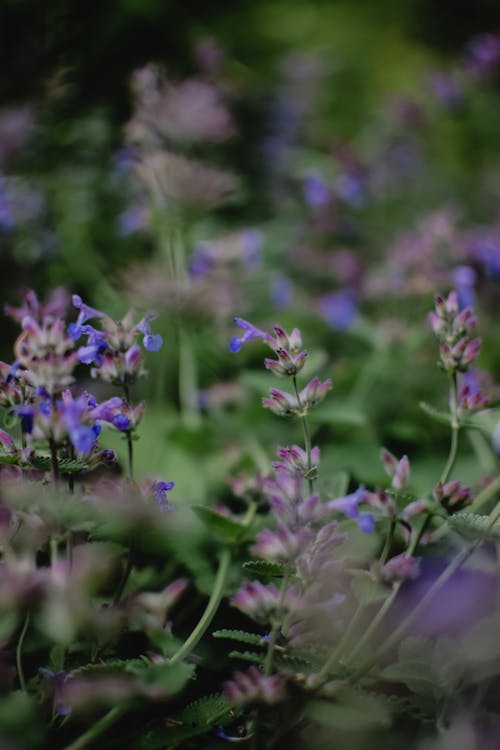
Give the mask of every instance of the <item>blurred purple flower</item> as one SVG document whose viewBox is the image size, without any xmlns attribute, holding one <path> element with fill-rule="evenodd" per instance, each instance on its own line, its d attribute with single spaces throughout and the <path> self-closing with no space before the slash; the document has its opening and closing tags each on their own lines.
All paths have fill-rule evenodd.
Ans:
<svg viewBox="0 0 500 750">
<path fill-rule="evenodd" d="M 355 293 L 351 290 L 346 289 L 331 293 L 321 298 L 319 302 L 319 311 L 323 318 L 334 328 L 341 330 L 348 330 L 351 326 L 358 314 L 358 310 Z"/>
<path fill-rule="evenodd" d="M 173 481 L 168 482 L 162 481 L 156 481 L 153 488 L 155 500 L 161 511 L 168 511 L 173 510 L 173 506 L 168 502 L 167 492 L 173 489 L 174 485 Z"/>
<path fill-rule="evenodd" d="M 317 175 L 310 175 L 305 178 L 303 185 L 304 197 L 308 205 L 313 208 L 321 208 L 329 203 L 331 196 L 330 190 L 325 180 L 321 177 Z"/>
<path fill-rule="evenodd" d="M 476 302 L 476 295 L 474 287 L 476 280 L 476 274 L 474 270 L 471 266 L 462 265 L 455 268 L 453 274 L 454 286 L 457 293 L 460 308 L 471 307 L 475 306 Z"/>
<path fill-rule="evenodd" d="M 277 309 L 282 309 L 290 306 L 293 296 L 293 285 L 291 281 L 287 276 L 279 275 L 273 279 L 271 287 L 271 298 L 274 305 Z"/>
</svg>

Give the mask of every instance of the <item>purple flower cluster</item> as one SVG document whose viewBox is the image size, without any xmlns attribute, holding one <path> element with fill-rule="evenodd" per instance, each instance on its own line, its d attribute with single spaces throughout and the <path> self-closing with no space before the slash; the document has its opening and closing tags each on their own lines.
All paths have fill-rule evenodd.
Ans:
<svg viewBox="0 0 500 750">
<path fill-rule="evenodd" d="M 435 311 L 429 314 L 429 321 L 436 336 L 440 343 L 440 355 L 442 368 L 451 373 L 465 372 L 471 363 L 478 358 L 481 345 L 481 339 L 471 337 L 476 324 L 476 319 L 470 306 L 460 309 L 457 293 L 453 291 L 445 298 L 441 295 L 435 296 Z"/>
<path fill-rule="evenodd" d="M 79 295 L 73 295 L 73 304 L 79 311 L 76 322 L 70 324 L 68 330 L 73 341 L 78 341 L 83 336 L 87 336 L 85 344 L 78 349 L 78 358 L 82 363 L 93 366 L 90 374 L 105 381 L 120 385 L 132 383 L 139 376 L 144 374 L 143 356 L 136 339 L 141 333 L 144 348 L 151 352 L 156 352 L 161 348 L 163 341 L 161 335 L 152 333 L 150 324 L 155 317 L 155 313 L 149 313 L 138 323 L 134 323 L 133 311 L 129 310 L 122 320 L 117 323 L 104 313 L 85 304 Z M 101 322 L 101 328 L 97 329 L 86 321 L 98 318 Z"/>
</svg>

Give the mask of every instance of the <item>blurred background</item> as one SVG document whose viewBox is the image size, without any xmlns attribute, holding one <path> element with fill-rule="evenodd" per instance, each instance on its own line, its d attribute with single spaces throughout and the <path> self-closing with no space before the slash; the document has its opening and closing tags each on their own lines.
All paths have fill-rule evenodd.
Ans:
<svg viewBox="0 0 500 750">
<path fill-rule="evenodd" d="M 500 5 L 494 0 L 404 0 L 214 1 L 122 0 L 118 2 L 3 0 L 0 4 L 0 287 L 2 301 L 17 305 L 22 290 L 33 286 L 41 297 L 59 285 L 119 319 L 131 305 L 141 312 L 155 308 L 165 347 L 147 360 L 151 378 L 136 387 L 134 398 L 149 401 L 137 449 L 139 470 L 174 477 L 179 496 L 198 503 L 226 494 L 226 477 L 244 468 L 268 470 L 274 444 L 300 441 L 300 428 L 261 410 L 260 399 L 275 382 L 262 368 L 263 347 L 249 344 L 237 356 L 227 349 L 237 315 L 261 326 L 300 326 L 310 357 L 308 376 L 333 377 L 334 391 L 314 420 L 314 440 L 323 446 L 324 490 L 334 491 L 327 476 L 343 474 L 351 481 L 378 482 L 383 472 L 378 455 L 381 444 L 412 457 L 414 492 L 428 491 L 449 450 L 447 427 L 430 420 L 419 401 L 447 410 L 447 379 L 436 369 L 437 348 L 426 321 L 435 293 L 457 287 L 462 304 L 477 304 L 484 349 L 474 387 L 488 388 L 494 406 L 500 361 L 496 317 L 500 278 Z M 459 455 L 462 481 L 476 482 L 495 470 L 498 432 L 493 408 Z M 10 362 L 15 329 L 4 317 L 0 358 Z"/>
</svg>

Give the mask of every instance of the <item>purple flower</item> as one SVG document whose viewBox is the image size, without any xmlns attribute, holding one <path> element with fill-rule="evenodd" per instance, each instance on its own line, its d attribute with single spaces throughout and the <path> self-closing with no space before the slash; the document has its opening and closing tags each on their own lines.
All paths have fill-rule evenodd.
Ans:
<svg viewBox="0 0 500 750">
<path fill-rule="evenodd" d="M 85 304 L 80 296 L 75 294 L 72 298 L 73 305 L 80 311 L 76 323 L 70 324 L 68 330 L 71 337 L 76 340 L 84 333 L 89 332 L 83 329 L 83 325 L 90 319 L 107 317 L 104 313 Z"/>
<path fill-rule="evenodd" d="M 319 208 L 327 205 L 330 199 L 330 191 L 328 186 L 324 179 L 316 175 L 309 175 L 304 181 L 303 187 L 305 200 L 306 200 L 307 204 L 313 208 Z"/>
<path fill-rule="evenodd" d="M 68 716 L 71 712 L 71 708 L 64 703 L 62 694 L 63 692 L 64 684 L 68 677 L 68 673 L 62 670 L 55 673 L 49 669 L 43 668 L 39 668 L 38 671 L 50 685 L 53 691 L 54 711 L 60 716 Z"/>
<path fill-rule="evenodd" d="M 230 351 L 234 353 L 239 352 L 243 344 L 250 340 L 259 339 L 266 341 L 272 341 L 272 337 L 268 334 L 259 329 L 249 322 L 241 318 L 238 317 L 234 319 L 237 326 L 245 330 L 245 332 L 242 337 L 236 337 L 232 338 L 229 344 Z"/>
<path fill-rule="evenodd" d="M 173 507 L 168 501 L 167 492 L 173 489 L 174 485 L 174 481 L 167 482 L 163 481 L 155 482 L 153 489 L 154 493 L 154 497 L 157 504 L 162 511 L 169 511 L 173 509 Z"/>
<path fill-rule="evenodd" d="M 474 287 L 476 280 L 476 274 L 473 268 L 469 266 L 463 265 L 455 268 L 453 275 L 454 283 L 456 288 L 459 304 L 461 309 L 475 306 L 476 298 Z"/>
<path fill-rule="evenodd" d="M 334 328 L 340 330 L 348 330 L 351 326 L 358 314 L 358 309 L 354 292 L 346 289 L 331 293 L 323 297 L 319 302 L 319 310 L 322 317 Z"/>
<path fill-rule="evenodd" d="M 143 343 L 145 350 L 152 352 L 157 352 L 162 347 L 163 341 L 162 336 L 158 334 L 152 334 L 150 324 L 151 320 L 156 318 L 156 313 L 147 313 L 142 320 L 136 327 L 137 330 L 144 334 Z"/>
<path fill-rule="evenodd" d="M 328 510 L 334 510 L 339 511 L 352 518 L 356 519 L 359 529 L 365 533 L 372 533 L 375 527 L 375 520 L 372 514 L 361 514 L 358 507 L 365 497 L 366 491 L 363 485 L 360 485 L 356 491 L 343 497 L 333 500 L 327 502 L 327 506 Z"/>
</svg>

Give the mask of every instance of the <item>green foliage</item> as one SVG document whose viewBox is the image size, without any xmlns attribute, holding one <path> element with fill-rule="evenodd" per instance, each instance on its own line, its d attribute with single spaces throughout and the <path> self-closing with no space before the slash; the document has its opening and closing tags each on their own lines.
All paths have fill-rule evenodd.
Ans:
<svg viewBox="0 0 500 750">
<path fill-rule="evenodd" d="M 318 700 L 308 701 L 305 708 L 305 715 L 311 720 L 333 729 L 344 731 L 362 732 L 385 729 L 391 724 L 391 705 L 385 696 L 366 692 L 362 690 L 346 687 L 341 689 L 336 693 L 334 701 Z"/>
<path fill-rule="evenodd" d="M 261 635 L 239 630 L 223 629 L 212 632 L 212 637 L 220 639 L 228 639 L 238 641 L 242 643 L 257 645 L 264 645 L 263 637 Z"/>
<path fill-rule="evenodd" d="M 461 512 L 450 516 L 447 521 L 453 529 L 466 539 L 474 540 L 493 541 L 498 542 L 500 539 L 500 519 L 492 524 L 490 520 L 487 516 L 465 512 Z"/>
</svg>

